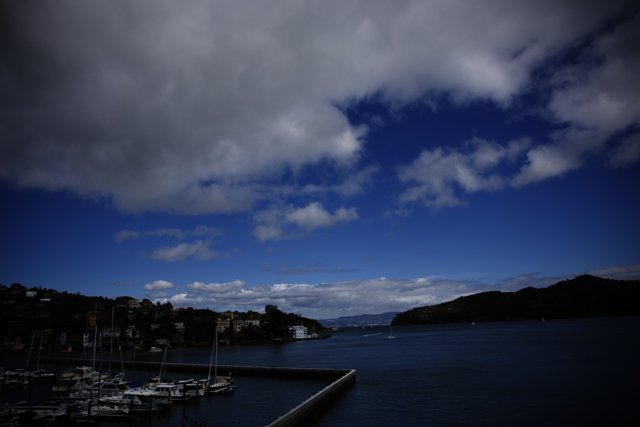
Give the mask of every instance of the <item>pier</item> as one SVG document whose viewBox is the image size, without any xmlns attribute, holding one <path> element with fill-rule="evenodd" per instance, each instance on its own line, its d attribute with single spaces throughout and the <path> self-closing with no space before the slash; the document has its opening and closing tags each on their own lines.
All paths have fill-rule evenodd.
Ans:
<svg viewBox="0 0 640 427">
<path fill-rule="evenodd" d="M 355 382 L 356 370 L 347 370 L 345 374 L 317 393 L 307 399 L 281 416 L 271 423 L 266 427 L 287 427 L 299 425 L 312 413 L 320 408 L 324 404 Z"/>
<path fill-rule="evenodd" d="M 356 382 L 356 369 L 348 369 L 306 368 L 218 365 L 218 372 L 229 373 L 234 376 L 256 376 L 282 378 L 312 379 L 326 381 L 331 381 L 328 385 L 267 425 L 267 427 L 289 427 L 303 424 L 306 419 L 333 399 L 337 397 Z M 206 374 L 209 369 L 209 364 L 171 363 L 165 362 L 163 366 L 166 371 L 196 373 Z M 161 362 L 131 361 L 117 362 L 112 360 L 112 364 L 117 363 L 123 363 L 126 369 L 145 370 L 159 370 Z M 49 358 L 41 360 L 41 363 L 73 365 L 83 365 L 87 363 L 86 359 Z M 96 360 L 97 364 L 108 364 L 109 360 Z"/>
</svg>

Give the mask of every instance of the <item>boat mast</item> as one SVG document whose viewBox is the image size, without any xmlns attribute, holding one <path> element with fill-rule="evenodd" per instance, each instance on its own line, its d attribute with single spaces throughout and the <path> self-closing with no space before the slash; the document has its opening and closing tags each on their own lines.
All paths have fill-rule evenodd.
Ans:
<svg viewBox="0 0 640 427">
<path fill-rule="evenodd" d="M 167 346 L 165 346 L 165 347 L 162 360 L 160 369 L 158 382 L 161 383 L 162 381 L 162 377 L 163 369 L 166 358 Z"/>
<path fill-rule="evenodd" d="M 113 334 L 114 324 L 114 306 L 112 306 L 111 326 L 110 331 L 110 345 L 108 371 L 107 371 L 110 376 L 111 373 L 111 369 L 112 349 Z"/>
<path fill-rule="evenodd" d="M 96 325 L 94 327 L 94 334 L 93 353 L 93 359 L 92 370 L 95 371 L 96 355 L 97 335 L 97 322 Z"/>
<path fill-rule="evenodd" d="M 208 374 L 208 383 L 210 380 L 211 374 L 211 370 L 213 358 L 216 351 L 217 337 L 218 336 L 217 319 L 214 325 L 215 329 L 214 338 L 210 359 L 209 369 Z M 217 363 L 217 357 L 216 359 L 216 365 Z M 214 381 L 215 383 L 215 379 L 214 377 Z"/>
<path fill-rule="evenodd" d="M 27 358 L 26 363 L 26 367 L 27 371 L 29 369 L 31 354 L 33 350 L 33 344 L 35 336 L 35 334 L 32 330 L 31 335 L 31 340 L 30 344 Z"/>
<path fill-rule="evenodd" d="M 42 333 L 40 336 L 40 341 L 38 349 L 38 353 L 37 364 L 36 368 L 39 372 L 40 355 L 42 347 Z"/>
<path fill-rule="evenodd" d="M 215 348 L 214 355 L 214 382 L 217 382 L 217 355 L 218 341 L 218 337 L 217 339 L 218 331 L 217 326 L 216 324 L 216 329 L 214 343 L 214 350 Z"/>
</svg>

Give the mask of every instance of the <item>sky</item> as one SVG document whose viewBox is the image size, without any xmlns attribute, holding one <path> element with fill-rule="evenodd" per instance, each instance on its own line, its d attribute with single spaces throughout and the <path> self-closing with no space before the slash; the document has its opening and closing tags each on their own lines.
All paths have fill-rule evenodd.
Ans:
<svg viewBox="0 0 640 427">
<path fill-rule="evenodd" d="M 405 310 L 487 290 L 515 290 L 528 286 L 540 287 L 584 273 L 620 279 L 640 279 L 640 8 L 631 1 L 354 1 L 115 1 L 2 1 L 0 26 L 0 281 L 110 297 L 123 295 L 212 310 L 262 310 L 267 303 L 314 319 Z"/>
</svg>

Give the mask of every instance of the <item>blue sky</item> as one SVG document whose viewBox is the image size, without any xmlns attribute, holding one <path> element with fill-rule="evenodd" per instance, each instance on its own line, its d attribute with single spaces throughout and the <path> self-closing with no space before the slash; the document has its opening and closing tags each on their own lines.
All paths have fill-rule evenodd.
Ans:
<svg viewBox="0 0 640 427">
<path fill-rule="evenodd" d="M 267 303 L 314 318 L 403 310 L 485 290 L 543 286 L 584 272 L 617 278 L 640 278 L 639 220 L 640 127 L 640 14 L 633 2 L 455 2 L 257 2 L 242 6 L 225 2 L 139 2 L 115 5 L 110 2 L 26 2 L 2 5 L 0 72 L 0 284 L 20 283 L 94 295 L 131 296 L 217 310 L 261 310 Z"/>
</svg>

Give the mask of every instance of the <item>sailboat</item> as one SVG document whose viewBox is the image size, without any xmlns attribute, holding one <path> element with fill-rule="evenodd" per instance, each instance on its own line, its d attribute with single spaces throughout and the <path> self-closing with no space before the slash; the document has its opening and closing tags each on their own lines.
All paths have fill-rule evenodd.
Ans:
<svg viewBox="0 0 640 427">
<path fill-rule="evenodd" d="M 178 385 L 163 380 L 163 373 L 166 357 L 167 347 L 165 347 L 158 377 L 153 378 L 142 387 L 130 388 L 124 391 L 124 397 L 131 399 L 137 398 L 144 402 L 152 401 L 152 405 L 154 408 L 158 406 L 167 404 L 173 400 L 178 400 L 182 398 L 178 389 Z"/>
<path fill-rule="evenodd" d="M 205 390 L 206 394 L 229 394 L 235 392 L 235 387 L 233 379 L 230 375 L 226 377 L 217 377 L 217 358 L 218 336 L 218 332 L 217 321 L 215 327 L 214 341 L 212 346 L 207 383 Z M 213 381 L 212 382 L 211 374 L 212 364 L 214 369 Z"/>
<path fill-rule="evenodd" d="M 125 380 L 124 364 L 122 360 L 122 355 L 120 346 L 119 344 L 119 349 L 121 361 L 121 372 L 118 373 L 112 372 L 113 337 L 115 328 L 114 321 L 115 323 L 115 307 L 112 307 L 111 320 L 111 326 L 109 332 L 110 337 L 109 348 L 109 360 L 107 372 L 107 376 L 101 381 L 100 386 L 101 392 L 103 389 L 109 389 L 113 391 L 106 394 L 116 394 L 117 390 L 127 389 L 128 381 Z"/>
<path fill-rule="evenodd" d="M 395 339 L 395 337 L 392 333 L 392 326 L 390 323 L 389 328 L 389 334 L 387 338 L 390 339 Z"/>
</svg>

